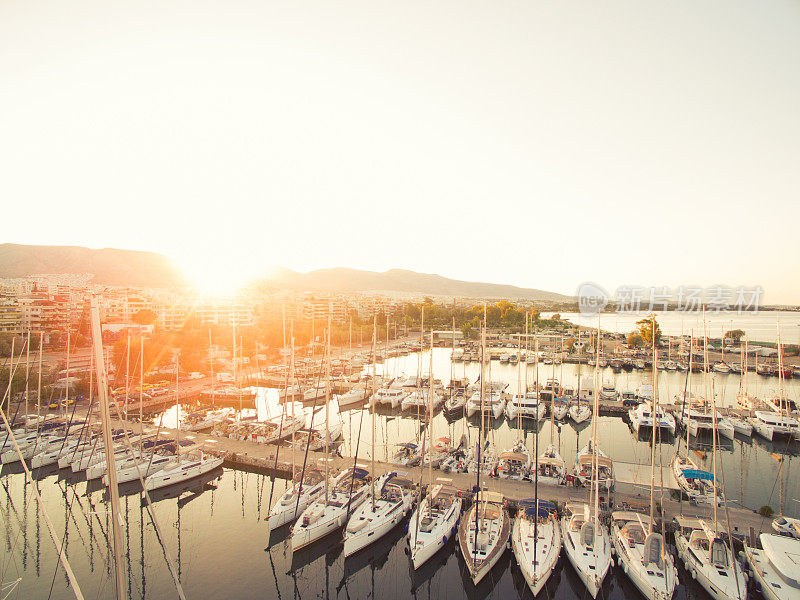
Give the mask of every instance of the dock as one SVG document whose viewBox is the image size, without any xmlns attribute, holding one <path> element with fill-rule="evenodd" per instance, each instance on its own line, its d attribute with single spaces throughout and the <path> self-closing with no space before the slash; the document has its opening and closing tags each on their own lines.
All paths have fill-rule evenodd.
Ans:
<svg viewBox="0 0 800 600">
<path fill-rule="evenodd" d="M 193 432 L 182 432 L 180 438 L 193 441 L 210 454 L 223 458 L 225 467 L 289 479 L 292 473 L 291 454 L 290 448 L 247 441 L 242 441 Z M 613 493 L 613 499 L 601 491 L 600 502 L 605 510 L 622 509 L 649 510 L 650 498 L 650 466 L 615 461 L 616 489 Z M 687 499 L 681 502 L 677 484 L 668 467 L 664 465 L 662 475 L 656 474 L 655 499 L 663 507 L 660 516 L 667 530 L 674 528 L 674 518 L 679 515 L 713 520 L 713 506 L 691 504 Z M 431 479 L 429 467 L 406 467 L 382 461 L 374 461 L 375 477 L 394 471 L 423 486 L 445 484 L 455 487 L 464 498 L 470 498 L 477 483 L 475 473 L 446 473 L 433 468 Z M 727 514 L 724 507 L 718 508 L 718 518 L 730 521 L 732 535 L 740 539 L 752 532 L 770 531 L 771 519 L 762 517 L 756 511 L 728 502 Z M 530 481 L 500 479 L 484 476 L 480 479 L 484 489 L 500 493 L 512 505 L 534 495 L 534 483 Z M 539 496 L 563 506 L 567 502 L 589 502 L 590 488 L 539 483 Z M 367 458 L 355 458 L 332 455 L 328 457 L 328 467 L 335 473 L 354 466 L 370 469 L 371 461 Z M 325 456 L 323 452 L 308 451 L 306 468 L 325 469 Z M 296 452 L 294 469 L 297 474 L 302 470 L 305 452 Z M 162 426 L 159 434 L 165 438 L 175 437 L 176 431 Z M 138 434 L 140 425 L 127 423 L 128 428 Z M 145 434 L 157 432 L 155 427 L 145 427 Z M 115 425 L 122 426 L 126 424 L 118 421 Z M 659 486 L 663 480 L 663 491 Z"/>
</svg>

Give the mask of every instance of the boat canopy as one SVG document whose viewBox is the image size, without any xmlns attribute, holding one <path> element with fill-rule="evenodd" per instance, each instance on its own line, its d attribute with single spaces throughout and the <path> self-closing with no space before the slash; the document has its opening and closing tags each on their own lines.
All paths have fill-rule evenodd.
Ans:
<svg viewBox="0 0 800 600">
<path fill-rule="evenodd" d="M 527 516 L 535 516 L 537 503 L 536 498 L 530 498 L 528 499 L 524 499 L 519 501 L 520 508 L 524 508 Z M 539 516 L 545 516 L 556 511 L 556 506 L 552 502 L 540 499 L 538 502 L 538 512 Z"/>
<path fill-rule="evenodd" d="M 410 442 L 402 442 L 397 444 L 397 447 L 402 448 L 415 449 L 417 448 L 417 444 Z"/>
<path fill-rule="evenodd" d="M 682 472 L 683 476 L 687 479 L 705 480 L 712 481 L 714 480 L 714 475 L 711 473 L 706 471 L 695 469 L 683 469 Z"/>
<path fill-rule="evenodd" d="M 369 472 L 365 469 L 356 467 L 356 468 L 349 469 L 350 473 L 349 474 L 355 478 L 360 479 L 365 479 L 369 476 Z"/>
<path fill-rule="evenodd" d="M 536 507 L 531 506 L 525 508 L 525 516 L 531 518 L 537 517 L 541 518 L 548 517 L 551 513 L 551 511 L 544 507 L 540 506 L 537 511 Z"/>
<path fill-rule="evenodd" d="M 613 463 L 611 458 L 604 456 L 597 456 L 597 463 L 599 467 L 606 467 L 610 468 Z M 582 455 L 578 461 L 583 465 L 590 466 L 593 462 L 594 458 L 592 455 Z"/>
<path fill-rule="evenodd" d="M 522 463 L 525 463 L 529 461 L 529 456 L 524 454 L 511 451 L 506 451 L 501 454 L 500 457 L 501 460 L 514 461 Z"/>
</svg>

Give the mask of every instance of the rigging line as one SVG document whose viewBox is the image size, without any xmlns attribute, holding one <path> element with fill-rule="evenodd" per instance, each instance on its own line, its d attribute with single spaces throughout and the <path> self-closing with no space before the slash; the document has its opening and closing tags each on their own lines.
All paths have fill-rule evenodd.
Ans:
<svg viewBox="0 0 800 600">
<path fill-rule="evenodd" d="M 91 526 L 91 521 L 90 517 L 87 517 L 86 511 L 84 511 L 80 498 L 75 491 L 73 486 L 65 486 L 63 489 L 65 494 L 67 489 L 73 492 L 74 496 L 74 500 L 77 500 L 79 505 L 81 509 L 79 512 L 83 517 L 89 527 L 90 543 L 93 539 L 100 547 L 100 543 L 94 535 L 93 529 Z M 105 533 L 101 526 L 101 533 L 105 534 Z M 108 542 L 107 535 L 106 537 L 106 545 Z"/>
<path fill-rule="evenodd" d="M 734 552 L 734 548 L 729 515 L 728 504 L 725 492 L 724 481 L 724 469 L 721 458 L 721 450 L 718 446 L 715 451 L 720 452 L 720 458 L 719 462 L 722 498 L 726 521 L 726 526 L 728 534 L 729 551 L 730 551 L 733 559 L 732 561 L 734 572 L 734 577 L 737 589 L 737 595 L 740 600 L 744 600 L 740 587 L 738 577 L 736 576 L 737 562 Z"/>
<path fill-rule="evenodd" d="M 90 390 L 90 402 L 89 406 L 87 410 L 86 419 L 84 423 L 78 436 L 78 441 L 80 442 L 84 435 L 84 430 L 88 427 L 91 435 L 91 428 L 89 415 L 91 415 L 92 411 L 92 407 L 94 403 L 94 399 L 92 396 Z M 79 442 L 75 447 L 72 452 L 71 462 L 73 462 L 78 449 L 80 446 Z M 59 452 L 59 458 L 61 458 L 61 453 L 63 450 L 63 442 L 62 447 Z M 65 435 L 65 441 L 66 439 L 66 433 Z M 87 436 L 88 441 L 89 436 Z"/>
<path fill-rule="evenodd" d="M 75 518 L 69 501 L 66 495 L 66 490 L 59 483 L 58 487 L 64 497 L 66 509 L 67 509 L 66 518 L 68 522 L 70 517 L 75 526 L 79 539 L 86 550 L 88 557 L 89 553 L 89 550 L 82 534 L 79 526 Z M 90 542 L 91 545 L 91 539 Z"/>
<path fill-rule="evenodd" d="M 297 500 L 295 506 L 294 516 L 296 519 L 298 511 L 300 499 L 302 492 L 305 472 L 308 458 L 311 439 L 311 434 L 309 434 L 303 461 L 303 466 L 300 479 L 298 486 Z M 318 396 L 318 394 L 315 394 L 312 407 L 311 416 L 311 425 L 310 429 L 313 429 L 313 424 Z M 317 383 L 314 389 L 318 389 L 322 370 L 322 363 L 320 363 L 317 375 Z M 326 439 L 326 448 L 328 443 L 330 445 L 330 440 Z M 325 433 L 329 438 L 329 433 Z"/>
<path fill-rule="evenodd" d="M 5 362 L 8 364 L 9 378 L 7 387 L 2 401 L 0 401 L 0 409 L 7 399 L 9 409 L 11 404 L 13 379 L 19 366 L 19 362 L 15 365 L 13 364 L 14 352 L 14 338 L 12 338 L 12 346 L 10 358 Z M 15 422 L 18 413 L 23 403 L 19 402 L 11 422 Z M 1 452 L 5 451 L 6 446 L 11 436 L 6 436 L 0 451 Z M 21 349 L 20 350 L 20 360 L 27 343 L 24 341 Z"/>
<path fill-rule="evenodd" d="M 8 505 L 12 509 L 17 520 L 20 525 L 20 529 L 9 543 L 7 562 L 5 558 L 0 568 L 0 582 L 2 582 L 9 566 L 9 562 L 13 563 L 17 575 L 20 576 L 20 570 L 15 557 L 15 551 L 19 537 L 22 532 L 22 522 L 18 515 L 11 499 L 10 491 L 4 481 L 4 486 L 8 499 Z M 3 515 L 6 522 L 6 532 L 12 531 L 10 520 L 5 511 L 0 511 Z"/>
<path fill-rule="evenodd" d="M 277 477 L 277 472 L 279 456 L 281 446 L 280 442 L 280 438 L 282 431 L 284 419 L 287 411 L 287 407 L 290 402 L 294 402 L 293 394 L 290 400 L 288 389 L 289 375 L 289 367 L 285 371 L 283 390 L 284 394 L 284 401 L 282 409 L 278 432 L 279 437 L 276 450 L 269 500 L 269 506 L 271 510 L 275 484 Z M 291 426 L 294 427 L 294 422 Z"/>
<path fill-rule="evenodd" d="M 142 493 L 146 502 L 150 518 L 156 532 L 158 540 L 162 547 L 167 565 L 174 582 L 178 595 L 181 600 L 186 600 L 180 581 L 175 571 L 173 563 L 165 545 L 162 540 L 158 523 L 152 508 L 152 502 L 145 485 L 145 479 L 142 474 L 138 461 L 134 461 L 138 476 L 143 488 Z M 127 425 L 123 425 L 123 432 L 124 442 L 127 446 L 132 456 L 134 452 L 128 433 Z M 117 419 L 122 421 L 119 406 L 115 404 L 113 407 L 117 414 Z M 111 459 L 112 468 L 116 468 L 116 462 L 112 454 Z M 180 457 L 180 448 L 176 445 L 176 452 Z M 163 415 L 159 422 L 163 422 Z M 152 453 L 155 454 L 155 448 Z M 152 463 L 152 454 L 150 460 Z M 158 426 L 160 431 L 161 425 Z"/>
<path fill-rule="evenodd" d="M 35 486 L 32 486 L 41 510 L 46 522 L 52 540 L 59 552 L 59 561 L 63 565 L 73 592 L 78 600 L 83 600 L 83 596 L 65 553 L 63 545 L 59 542 L 52 522 L 44 509 L 41 501 L 41 497 Z M 13 445 L 19 456 L 27 478 L 33 480 L 32 476 L 26 464 L 22 453 L 17 443 L 16 438 L 9 423 L 1 404 L 0 405 L 0 416 L 7 430 Z"/>
<path fill-rule="evenodd" d="M 55 580 L 58 572 L 58 568 L 60 563 L 56 562 L 54 566 L 54 570 L 53 574 L 48 595 L 48 600 L 52 597 L 52 594 Z M 66 540 L 67 536 L 67 531 L 69 522 L 68 519 L 65 519 L 64 528 L 64 535 L 63 540 Z M 62 546 L 64 547 L 67 545 L 65 544 Z"/>
</svg>

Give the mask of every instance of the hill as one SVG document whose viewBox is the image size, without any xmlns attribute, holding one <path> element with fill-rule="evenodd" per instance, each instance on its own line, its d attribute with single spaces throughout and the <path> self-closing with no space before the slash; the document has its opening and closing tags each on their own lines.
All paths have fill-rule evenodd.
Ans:
<svg viewBox="0 0 800 600">
<path fill-rule="evenodd" d="M 184 277 L 167 256 L 151 252 L 114 249 L 95 249 L 73 246 L 49 246 L 0 243 L 0 278 L 14 278 L 37 274 L 68 273 L 90 273 L 94 275 L 93 282 L 105 285 L 142 287 L 177 287 L 187 285 Z M 393 269 L 383 272 L 377 272 L 343 268 L 323 269 L 302 273 L 279 267 L 273 270 L 271 276 L 256 282 L 262 287 L 314 291 L 350 292 L 365 291 L 420 295 L 520 299 L 547 301 L 570 301 L 567 296 L 541 290 L 507 285 L 456 280 L 434 274 L 427 274 L 401 269 Z"/>
<path fill-rule="evenodd" d="M 167 257 L 153 252 L 113 249 L 109 248 L 96 249 L 74 246 L 56 246 L 26 245 L 5 243 L 0 245 L 0 278 L 14 278 L 37 274 L 70 273 L 90 273 L 94 275 L 93 282 L 104 285 L 146 287 L 168 287 L 185 285 L 184 278 Z"/>
</svg>

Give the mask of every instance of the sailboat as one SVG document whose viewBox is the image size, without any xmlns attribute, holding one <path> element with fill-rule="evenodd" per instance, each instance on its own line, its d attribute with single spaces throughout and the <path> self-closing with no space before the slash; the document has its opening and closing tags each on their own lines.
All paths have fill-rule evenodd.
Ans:
<svg viewBox="0 0 800 600">
<path fill-rule="evenodd" d="M 717 503 L 714 503 L 713 516 L 713 523 L 709 524 L 704 520 L 676 519 L 681 528 L 675 535 L 675 541 L 679 556 L 687 569 L 715 600 L 744 600 L 747 593 L 745 576 L 735 557 L 731 547 L 723 538 L 724 532 L 718 521 Z M 712 444 L 713 481 L 716 481 L 716 470 L 718 451 L 718 433 L 715 426 Z M 712 383 L 712 417 L 716 425 L 716 407 L 715 396 Z M 724 501 L 724 490 L 720 489 L 722 496 Z M 705 323 L 704 325 L 704 346 L 705 344 Z"/>
<path fill-rule="evenodd" d="M 411 508 L 413 502 L 412 483 L 406 479 L 399 477 L 395 471 L 383 475 L 375 483 L 375 444 L 376 432 L 375 423 L 376 411 L 372 409 L 371 460 L 371 472 L 369 497 L 354 513 L 348 523 L 345 534 L 344 551 L 346 558 L 385 536 L 407 515 Z M 432 356 L 433 352 L 433 334 L 431 330 L 431 373 L 429 379 L 429 393 L 433 394 Z M 376 335 L 376 318 L 374 318 L 373 331 L 373 342 Z M 428 427 L 430 430 L 430 415 Z"/>
<path fill-rule="evenodd" d="M 591 488 L 590 503 L 567 503 L 565 515 L 562 520 L 563 542 L 566 555 L 593 598 L 596 598 L 603 581 L 611 566 L 611 542 L 608 530 L 600 521 L 599 498 L 599 449 L 596 442 L 593 446 L 593 464 L 591 470 Z M 598 395 L 594 394 L 593 438 L 598 439 Z M 595 390 L 599 381 L 599 367 L 595 365 Z M 600 324 L 598 315 L 598 345 L 600 340 Z"/>
<path fill-rule="evenodd" d="M 667 552 L 663 535 L 655 530 L 653 513 L 655 509 L 654 491 L 655 447 L 657 435 L 653 435 L 651 443 L 651 482 L 650 517 L 635 512 L 619 511 L 612 513 L 612 541 L 624 572 L 634 584 L 648 600 L 669 600 L 673 596 L 677 581 L 677 570 L 673 563 L 672 556 Z M 658 408 L 657 363 L 657 353 L 655 345 L 655 328 L 653 324 L 653 371 L 654 407 Z"/>
<path fill-rule="evenodd" d="M 410 481 L 401 477 L 395 471 L 382 475 L 375 483 L 369 484 L 374 487 L 374 491 L 368 499 L 362 503 L 349 520 L 345 531 L 344 554 L 348 557 L 365 548 L 374 542 L 379 540 L 388 533 L 405 518 L 411 508 L 413 501 L 412 485 Z"/>
<path fill-rule="evenodd" d="M 713 474 L 699 468 L 689 454 L 689 437 L 693 428 L 686 426 L 686 455 L 680 455 L 680 440 L 675 454 L 671 462 L 671 466 L 675 480 L 683 491 L 691 500 L 716 505 L 721 502 L 721 497 Z M 693 362 L 693 353 L 690 352 L 690 367 L 687 371 L 686 388 L 689 389 Z M 715 439 L 719 432 L 716 422 L 708 423 Z M 686 391 L 684 395 L 683 410 L 688 412 L 689 416 L 693 413 L 686 400 Z M 707 365 L 707 345 L 704 337 L 704 359 Z M 704 367 L 706 386 L 708 369 Z M 693 341 L 693 336 L 690 340 L 690 349 Z M 708 389 L 705 396 L 709 396 Z M 716 414 L 712 420 L 716 421 Z"/>
<path fill-rule="evenodd" d="M 580 374 L 578 377 L 578 391 L 576 399 L 576 404 L 570 405 L 568 412 L 569 416 L 576 424 L 580 424 L 588 420 L 592 417 L 592 412 L 588 405 L 588 400 L 586 404 L 581 404 L 580 381 Z M 595 382 L 593 397 L 597 397 L 598 395 L 597 391 L 599 387 L 597 382 Z M 563 338 L 562 340 L 562 360 L 563 358 Z M 600 351 L 598 347 L 598 353 Z"/>
<path fill-rule="evenodd" d="M 467 564 L 473 583 L 478 584 L 499 560 L 505 550 L 511 531 L 511 521 L 503 503 L 503 496 L 497 493 L 481 491 L 481 468 L 477 468 L 477 487 L 476 498 L 459 525 L 459 546 L 463 557 Z M 484 359 L 486 352 L 486 310 L 484 307 L 484 318 L 481 349 L 481 405 L 483 405 L 484 375 Z M 483 406 L 481 406 L 480 423 L 480 433 L 478 437 L 476 463 L 481 464 L 481 447 L 485 433 Z"/>
<path fill-rule="evenodd" d="M 723 537 L 727 532 L 715 521 L 710 524 L 705 520 L 687 518 L 679 515 L 675 519 L 680 528 L 675 534 L 675 541 L 678 555 L 693 578 L 716 600 L 745 600 L 747 593 L 747 584 L 743 570 L 737 563 L 736 557 Z"/>
<path fill-rule="evenodd" d="M 514 522 L 511 538 L 513 551 L 525 579 L 533 594 L 537 595 L 549 578 L 558 560 L 562 544 L 561 532 L 555 507 L 552 503 L 535 498 L 521 501 L 518 514 Z"/>
<path fill-rule="evenodd" d="M 181 448 L 180 435 L 180 419 L 176 417 L 176 457 L 170 461 L 163 464 L 161 469 L 149 475 L 145 480 L 145 489 L 149 491 L 176 484 L 206 474 L 223 465 L 223 458 L 207 455 L 203 450 L 193 446 L 186 450 Z M 179 358 L 176 354 L 175 364 L 176 378 L 175 396 L 176 400 L 176 416 L 178 407 Z M 186 458 L 182 458 L 184 454 L 188 454 Z"/>
<path fill-rule="evenodd" d="M 424 564 L 440 550 L 455 533 L 461 513 L 462 501 L 455 488 L 439 484 L 431 488 L 410 518 L 408 541 L 413 566 L 415 570 Z"/>
<path fill-rule="evenodd" d="M 325 470 L 323 494 L 311 503 L 294 524 L 291 534 L 291 545 L 294 552 L 339 529 L 345 525 L 350 516 L 366 499 L 370 488 L 368 484 L 369 474 L 366 470 L 358 467 L 348 468 L 331 482 L 328 476 L 329 463 L 328 459 L 329 447 L 325 446 Z M 325 401 L 326 423 L 326 436 L 329 428 L 330 375 L 330 340 L 331 318 L 329 314 L 326 350 L 326 394 Z"/>
<path fill-rule="evenodd" d="M 588 503 L 568 503 L 562 520 L 563 544 L 567 557 L 591 595 L 596 598 L 603 581 L 611 566 L 611 542 L 607 528 L 599 522 L 597 506 L 592 509 Z"/>
<path fill-rule="evenodd" d="M 538 429 L 536 435 L 534 453 L 536 460 L 534 475 L 534 487 L 535 495 L 532 500 L 523 500 L 514 522 L 511 536 L 513 551 L 525 579 L 534 595 L 538 594 L 550 576 L 558 560 L 562 544 L 560 528 L 555 508 L 552 503 L 541 501 L 539 497 Z"/>
<path fill-rule="evenodd" d="M 780 535 L 761 533 L 758 539 L 758 544 L 745 541 L 744 546 L 744 551 L 748 564 L 756 582 L 760 585 L 760 591 L 767 600 L 800 600 L 800 575 L 798 575 L 798 555 L 800 555 L 800 540 Z"/>
<path fill-rule="evenodd" d="M 428 462 L 429 474 L 429 481 L 428 492 L 412 515 L 409 524 L 408 542 L 413 566 L 415 570 L 430 559 L 438 550 L 442 548 L 455 533 L 461 511 L 462 501 L 453 488 L 440 485 L 433 486 L 433 476 L 432 472 L 433 460 L 433 444 L 429 443 L 429 458 Z M 431 382 L 433 377 L 433 339 L 431 334 L 431 374 L 428 381 Z M 428 426 L 426 430 L 429 438 L 433 436 L 430 430 L 432 420 L 429 413 Z"/>
</svg>

